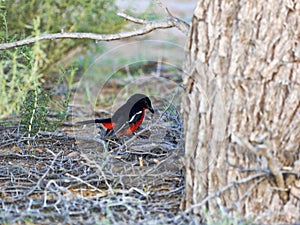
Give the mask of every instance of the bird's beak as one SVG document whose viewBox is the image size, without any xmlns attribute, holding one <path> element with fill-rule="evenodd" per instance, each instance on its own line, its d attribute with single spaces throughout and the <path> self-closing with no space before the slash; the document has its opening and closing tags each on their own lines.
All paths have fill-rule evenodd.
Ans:
<svg viewBox="0 0 300 225">
<path fill-rule="evenodd" d="M 148 108 L 151 113 L 154 113 L 154 109 L 151 107 Z"/>
</svg>

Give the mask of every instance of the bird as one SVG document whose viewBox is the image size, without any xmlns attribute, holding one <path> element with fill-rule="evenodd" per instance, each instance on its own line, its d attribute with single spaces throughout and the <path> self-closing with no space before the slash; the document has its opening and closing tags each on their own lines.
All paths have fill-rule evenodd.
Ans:
<svg viewBox="0 0 300 225">
<path fill-rule="evenodd" d="M 151 101 L 149 97 L 143 94 L 136 93 L 129 98 L 126 103 L 119 108 L 114 113 L 111 118 L 106 118 L 90 120 L 82 121 L 76 123 L 83 125 L 85 124 L 98 123 L 103 125 L 107 129 L 105 136 L 109 136 L 113 134 L 117 134 L 119 136 L 134 134 L 135 131 L 139 128 L 143 121 L 145 116 L 145 111 L 148 110 L 152 113 L 154 113 L 154 110 L 152 106 Z"/>
</svg>

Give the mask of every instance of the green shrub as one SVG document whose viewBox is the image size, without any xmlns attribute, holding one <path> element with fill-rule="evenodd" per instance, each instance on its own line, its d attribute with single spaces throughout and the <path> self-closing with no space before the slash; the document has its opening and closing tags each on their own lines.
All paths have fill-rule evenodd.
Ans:
<svg viewBox="0 0 300 225">
<path fill-rule="evenodd" d="M 121 29 L 125 21 L 116 15 L 116 7 L 113 0 L 99 0 L 95 1 L 77 0 L 33 0 L 29 1 L 21 0 L 2 0 L 0 4 L 0 42 L 3 43 L 35 36 L 46 33 L 69 32 L 79 32 L 112 33 L 116 32 Z M 37 42 L 29 46 L 21 47 L 11 50 L 0 51 L 0 120 L 12 114 L 19 114 L 22 105 L 24 106 L 28 105 L 28 97 L 27 92 L 31 90 L 38 93 L 42 93 L 42 85 L 45 79 L 44 78 L 48 79 L 58 74 L 57 71 L 61 70 L 63 64 L 65 68 L 69 61 L 78 53 L 82 54 L 84 51 L 96 46 L 94 41 L 65 39 L 63 40 L 53 40 Z M 24 101 L 27 94 L 27 103 Z"/>
<path fill-rule="evenodd" d="M 37 69 L 39 60 L 37 59 L 39 50 L 38 44 L 36 44 L 34 50 L 31 50 L 27 48 L 20 48 L 14 51 L 0 52 L 1 59 L 0 64 L 0 119 L 4 118 L 12 114 L 15 114 L 19 112 L 23 101 L 28 90 L 36 89 L 40 83 L 39 82 L 41 75 Z"/>
<path fill-rule="evenodd" d="M 25 129 L 26 133 L 30 136 L 34 135 L 40 131 L 52 131 L 56 130 L 66 118 L 67 114 L 66 114 L 68 106 L 69 100 L 69 93 L 66 97 L 65 101 L 59 105 L 55 113 L 55 117 L 49 118 L 47 117 L 50 111 L 50 106 L 52 105 L 53 101 L 50 96 L 52 91 L 46 91 L 40 88 L 35 88 L 37 89 L 27 91 L 26 97 L 23 103 L 21 111 L 21 124 Z M 58 103 L 54 101 L 54 104 Z"/>
<path fill-rule="evenodd" d="M 99 0 L 95 1 L 77 0 L 33 0 L 29 1 L 21 0 L 3 0 L 0 7 L 1 13 L 1 26 L 6 26 L 6 30 L 1 28 L 0 38 L 2 43 L 13 40 L 17 40 L 36 35 L 34 22 L 38 17 L 38 28 L 40 34 L 48 33 L 69 32 L 93 32 L 103 34 L 110 33 L 114 33 L 120 30 L 123 26 L 125 21 L 116 15 L 117 9 L 113 0 Z M 81 53 L 91 47 L 96 47 L 90 44 L 94 41 L 80 40 L 65 39 L 63 40 L 45 41 L 41 42 L 41 49 L 44 53 L 45 60 L 43 64 L 39 65 L 39 71 L 45 74 L 54 69 L 59 69 L 58 62 L 65 64 L 77 53 Z"/>
</svg>

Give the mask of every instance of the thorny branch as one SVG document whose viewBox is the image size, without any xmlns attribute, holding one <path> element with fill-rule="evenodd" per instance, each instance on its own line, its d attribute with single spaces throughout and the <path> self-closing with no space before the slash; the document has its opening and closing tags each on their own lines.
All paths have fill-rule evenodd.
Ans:
<svg viewBox="0 0 300 225">
<path fill-rule="evenodd" d="M 135 23 L 145 25 L 141 28 L 133 31 L 124 32 L 115 34 L 106 34 L 84 33 L 76 33 L 78 32 L 70 33 L 64 33 L 44 34 L 39 36 L 26 39 L 18 41 L 8 43 L 0 44 L 0 50 L 5 50 L 34 43 L 35 42 L 43 40 L 47 40 L 64 39 L 68 38 L 73 39 L 89 39 L 97 41 L 110 41 L 123 39 L 131 37 L 143 35 L 151 32 L 158 29 L 165 29 L 169 28 L 176 27 L 180 30 L 186 35 L 189 29 L 189 25 L 187 23 L 180 19 L 171 15 L 170 12 L 167 19 L 160 21 L 150 21 L 137 18 L 131 16 L 124 13 L 118 13 L 118 15 L 126 19 Z"/>
</svg>

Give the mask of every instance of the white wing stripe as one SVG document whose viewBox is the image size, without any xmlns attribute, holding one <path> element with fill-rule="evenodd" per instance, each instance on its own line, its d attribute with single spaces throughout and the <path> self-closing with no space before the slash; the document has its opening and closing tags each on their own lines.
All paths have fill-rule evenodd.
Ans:
<svg viewBox="0 0 300 225">
<path fill-rule="evenodd" d="M 129 123 L 133 121 L 137 115 L 142 113 L 142 111 L 138 111 L 140 112 L 135 113 L 131 118 L 129 121 Z"/>
</svg>

